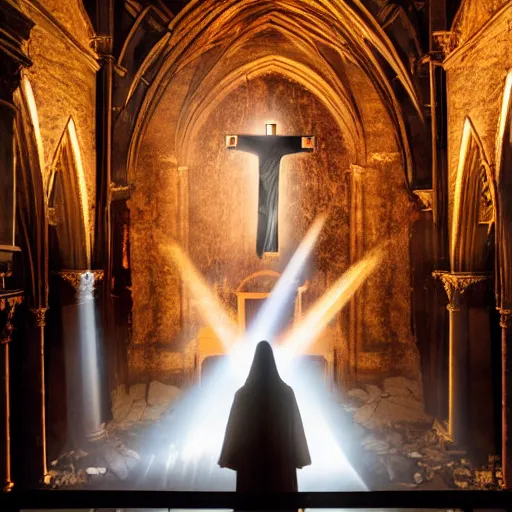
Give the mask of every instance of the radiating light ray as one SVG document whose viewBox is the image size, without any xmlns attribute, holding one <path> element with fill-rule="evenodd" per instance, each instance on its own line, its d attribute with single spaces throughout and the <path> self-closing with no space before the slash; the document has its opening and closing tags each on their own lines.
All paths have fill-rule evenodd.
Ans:
<svg viewBox="0 0 512 512">
<path fill-rule="evenodd" d="M 297 290 L 299 277 L 304 268 L 308 257 L 313 249 L 325 223 L 327 216 L 325 213 L 317 217 L 312 224 L 277 282 L 270 295 L 265 301 L 254 322 L 249 330 L 248 337 L 250 341 L 256 343 L 262 340 L 272 340 L 281 315 L 293 297 Z"/>
<path fill-rule="evenodd" d="M 195 267 L 189 258 L 177 244 L 170 244 L 168 245 L 160 244 L 160 250 L 174 261 L 179 270 L 184 283 L 194 300 L 194 304 L 202 318 L 204 322 L 212 328 L 218 338 L 222 343 L 227 352 L 230 348 L 240 336 L 240 332 L 236 323 L 229 315 L 200 273 Z"/>
<path fill-rule="evenodd" d="M 350 267 L 335 283 L 308 311 L 303 319 L 292 327 L 285 337 L 282 344 L 285 356 L 289 359 L 300 353 L 305 352 L 334 316 L 350 299 L 357 290 L 374 271 L 385 254 L 383 248 L 379 246 L 358 262 Z"/>
</svg>

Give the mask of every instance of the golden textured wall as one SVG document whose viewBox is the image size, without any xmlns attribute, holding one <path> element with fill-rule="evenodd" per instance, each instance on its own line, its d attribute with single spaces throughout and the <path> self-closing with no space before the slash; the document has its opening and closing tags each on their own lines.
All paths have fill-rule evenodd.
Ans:
<svg viewBox="0 0 512 512">
<path fill-rule="evenodd" d="M 87 190 L 91 234 L 93 230 L 96 178 L 96 144 L 95 133 L 96 71 L 98 67 L 93 53 L 88 45 L 88 40 L 92 35 L 89 22 L 85 17 L 78 1 L 56 0 L 48 1 L 42 6 L 39 2 L 20 1 L 23 10 L 35 23 L 36 27 L 32 28 L 28 54 L 34 65 L 23 72 L 30 82 L 34 94 L 44 151 L 45 175 L 46 180 L 60 140 L 70 117 L 74 118 Z"/>
<path fill-rule="evenodd" d="M 489 21 L 485 19 L 487 27 L 478 26 L 483 31 L 478 41 L 459 46 L 446 60 L 447 77 L 448 113 L 448 152 L 449 174 L 450 216 L 453 210 L 453 203 L 455 188 L 455 180 L 458 166 L 463 128 L 466 117 L 470 119 L 482 143 L 486 158 L 491 166 L 495 165 L 498 125 L 507 73 L 512 69 L 512 32 L 510 28 L 510 20 L 512 16 L 512 3 Z M 475 24 L 475 20 L 468 19 L 467 22 Z M 464 31 L 464 27 L 459 28 Z"/>
<path fill-rule="evenodd" d="M 282 271 L 315 216 L 328 210 L 329 218 L 313 257 L 309 275 L 311 286 L 304 296 L 304 309 L 308 308 L 349 266 L 350 161 L 344 143 L 344 135 L 319 99 L 299 84 L 280 75 L 268 74 L 249 79 L 227 95 L 212 111 L 204 123 L 191 131 L 194 138 L 189 143 L 189 151 L 178 163 L 175 150 L 176 126 L 180 111 L 177 91 L 185 90 L 194 70 L 190 70 L 167 90 L 151 120 L 140 151 L 137 168 L 131 179 L 136 189 L 129 204 L 132 213 L 131 248 L 133 306 L 133 333 L 130 362 L 132 375 L 148 374 L 165 380 L 166 372 L 178 369 L 168 365 L 170 354 L 179 353 L 187 346 L 188 339 L 182 336 L 183 324 L 192 327 L 188 337 L 193 337 L 202 324 L 195 312 L 184 318 L 181 310 L 180 285 L 176 269 L 159 253 L 158 245 L 180 237 L 178 214 L 179 166 L 187 166 L 189 186 L 188 241 L 191 259 L 228 307 L 236 314 L 236 288 L 244 278 L 259 270 L 268 269 Z M 366 206 L 364 244 L 366 249 L 400 231 L 399 243 L 367 287 L 364 306 L 365 330 L 370 341 L 359 360 L 364 378 L 375 379 L 391 373 L 402 373 L 417 377 L 417 353 L 410 334 L 408 228 L 410 209 L 402 167 L 390 125 L 377 94 L 361 73 L 352 69 L 351 78 L 365 124 L 368 162 L 360 162 L 366 169 L 364 200 Z M 228 133 L 264 134 L 264 121 L 277 121 L 279 134 L 314 134 L 317 138 L 317 152 L 288 156 L 282 160 L 280 187 L 280 257 L 276 260 L 259 260 L 255 252 L 256 233 L 258 169 L 256 156 L 225 150 L 224 136 Z M 328 331 L 334 345 L 346 345 L 344 320 L 336 319 Z M 402 356 L 399 366 L 394 356 L 398 354 Z"/>
</svg>

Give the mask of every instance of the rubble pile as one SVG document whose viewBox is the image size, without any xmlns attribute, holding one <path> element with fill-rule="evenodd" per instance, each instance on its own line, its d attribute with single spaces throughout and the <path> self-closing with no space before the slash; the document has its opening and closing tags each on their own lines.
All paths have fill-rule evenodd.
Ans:
<svg viewBox="0 0 512 512">
<path fill-rule="evenodd" d="M 455 449 L 432 418 L 424 412 L 419 386 L 414 382 L 403 377 L 394 377 L 384 380 L 382 388 L 372 384 L 366 385 L 364 389 L 354 389 L 348 392 L 343 406 L 346 411 L 353 414 L 353 421 L 364 428 L 361 438 L 361 444 L 365 451 L 363 463 L 368 472 L 374 475 L 378 486 L 388 487 L 390 482 L 400 488 L 415 488 L 421 485 L 437 489 L 448 488 L 471 489 L 501 489 L 502 479 L 498 456 L 490 456 L 488 465 L 482 468 L 475 468 L 468 459 L 465 452 Z"/>
<path fill-rule="evenodd" d="M 97 487 L 104 483 L 111 485 L 127 479 L 132 469 L 136 467 L 140 459 L 136 448 L 137 432 L 144 429 L 147 425 L 163 419 L 172 412 L 171 406 L 181 395 L 181 390 L 173 386 L 169 386 L 153 380 L 149 385 L 143 384 L 132 385 L 127 391 L 124 385 L 113 392 L 111 398 L 113 420 L 105 427 L 106 435 L 104 439 L 73 451 L 67 451 L 51 463 L 48 484 L 54 488 L 69 488 L 89 486 Z"/>
</svg>

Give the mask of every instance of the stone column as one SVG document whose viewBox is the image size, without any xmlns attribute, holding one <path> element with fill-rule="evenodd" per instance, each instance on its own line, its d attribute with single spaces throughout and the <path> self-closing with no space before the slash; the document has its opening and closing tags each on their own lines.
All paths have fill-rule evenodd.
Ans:
<svg viewBox="0 0 512 512">
<path fill-rule="evenodd" d="M 355 263 L 363 257 L 364 249 L 364 188 L 363 177 L 365 172 L 364 168 L 357 165 L 351 165 L 348 172 L 350 176 L 350 243 L 349 256 L 351 265 Z M 349 345 L 348 368 L 352 375 L 351 384 L 355 384 L 357 377 L 357 356 L 359 351 L 363 349 L 364 332 L 362 302 L 362 289 L 358 289 L 353 295 L 350 301 L 349 310 L 349 328 L 348 333 Z"/>
<path fill-rule="evenodd" d="M 15 292 L 0 292 L 0 361 L 2 376 L 2 388 L 0 391 L 1 413 L 0 426 L 1 457 L 0 461 L 1 465 L 0 474 L 1 483 L 3 491 L 10 491 L 14 486 L 11 476 L 11 453 L 10 398 L 10 368 L 9 345 L 12 339 L 13 323 L 13 318 L 17 305 L 22 302 L 22 291 Z"/>
<path fill-rule="evenodd" d="M 47 461 L 46 438 L 46 399 L 45 392 L 46 388 L 45 377 L 45 331 L 47 307 L 41 307 L 39 308 L 33 308 L 30 310 L 34 317 L 35 322 L 35 326 L 38 332 L 39 342 L 40 374 L 40 405 L 41 409 L 40 428 L 40 437 L 43 475 L 42 482 L 49 485 L 51 478 L 48 472 Z"/>
<path fill-rule="evenodd" d="M 512 309 L 499 309 L 500 314 L 500 318 L 502 349 L 502 459 L 503 481 L 506 489 L 512 489 L 512 435 L 511 431 L 512 427 Z"/>
<path fill-rule="evenodd" d="M 98 329 L 101 324 L 100 314 L 95 301 L 95 286 L 103 277 L 103 270 L 67 270 L 58 272 L 63 281 L 72 287 L 73 294 L 62 307 L 62 317 L 66 356 L 66 384 L 68 395 L 68 421 L 74 447 L 78 447 L 84 439 L 90 442 L 102 439 L 106 433 L 102 421 L 102 392 L 99 349 L 101 348 Z"/>
<path fill-rule="evenodd" d="M 465 448 L 467 441 L 468 409 L 469 399 L 468 379 L 469 365 L 469 313 L 465 293 L 471 286 L 490 277 L 485 274 L 457 273 L 441 271 L 434 271 L 433 276 L 440 279 L 448 296 L 449 328 L 449 400 L 448 423 L 449 435 L 455 444 Z"/>
</svg>

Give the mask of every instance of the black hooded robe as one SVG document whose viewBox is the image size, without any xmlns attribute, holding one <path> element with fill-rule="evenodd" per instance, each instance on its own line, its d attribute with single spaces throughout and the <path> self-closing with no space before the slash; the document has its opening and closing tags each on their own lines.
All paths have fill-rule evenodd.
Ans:
<svg viewBox="0 0 512 512">
<path fill-rule="evenodd" d="M 261 342 L 258 346 L 249 376 L 244 386 L 237 391 L 230 414 L 219 462 L 220 466 L 237 471 L 237 492 L 298 492 L 296 469 L 311 464 L 310 456 L 300 414 L 293 390 L 281 380 L 277 371 L 271 347 L 267 342 Z"/>
</svg>

